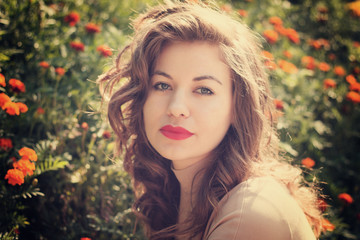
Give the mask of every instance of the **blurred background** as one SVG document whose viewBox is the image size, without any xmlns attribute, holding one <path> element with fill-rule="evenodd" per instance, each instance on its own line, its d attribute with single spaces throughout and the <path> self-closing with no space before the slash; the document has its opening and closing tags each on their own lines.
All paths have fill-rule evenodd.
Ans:
<svg viewBox="0 0 360 240">
<path fill-rule="evenodd" d="M 132 30 L 129 26 L 130 19 L 158 1 L 152 0 L 1 0 L 0 5 L 0 223 L 0 239 L 144 239 L 141 227 L 135 228 L 135 219 L 130 210 L 133 199 L 130 179 L 121 166 L 121 159 L 113 158 L 114 137 L 104 114 L 106 106 L 101 104 L 101 97 L 95 81 L 100 74 L 108 69 L 119 51 L 129 42 Z M 360 239 L 360 150 L 360 1 L 332 0 L 315 1 L 307 0 L 235 0 L 218 2 L 221 9 L 248 25 L 263 38 L 264 61 L 268 68 L 277 110 L 277 126 L 281 140 L 281 147 L 295 164 L 304 169 L 306 179 L 310 182 L 317 181 L 325 196 L 319 199 L 319 207 L 325 214 L 321 239 Z"/>
</svg>

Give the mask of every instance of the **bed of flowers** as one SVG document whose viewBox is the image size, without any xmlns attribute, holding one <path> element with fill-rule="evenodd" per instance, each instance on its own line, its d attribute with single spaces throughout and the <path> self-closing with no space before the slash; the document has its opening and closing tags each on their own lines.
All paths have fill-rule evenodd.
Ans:
<svg viewBox="0 0 360 240">
<path fill-rule="evenodd" d="M 95 81 L 98 75 L 108 68 L 113 58 L 127 41 L 132 29 L 127 26 L 131 17 L 156 1 L 126 0 L 119 1 L 103 0 L 34 0 L 24 1 L 2 0 L 0 6 L 0 239 L 143 239 L 141 228 L 134 228 L 135 220 L 129 209 L 133 198 L 130 179 L 122 169 L 120 159 L 113 159 L 113 136 L 103 114 L 104 107 Z M 222 9 L 247 24 L 263 38 L 264 48 L 263 55 L 265 63 L 268 67 L 277 109 L 277 126 L 281 140 L 281 147 L 293 161 L 304 169 L 306 181 L 318 183 L 324 194 L 319 200 L 319 208 L 324 212 L 323 231 L 320 239 L 360 239 L 360 154 L 359 149 L 360 143 L 360 1 L 333 0 L 329 1 L 293 0 L 251 0 L 235 1 L 218 1 Z"/>
</svg>

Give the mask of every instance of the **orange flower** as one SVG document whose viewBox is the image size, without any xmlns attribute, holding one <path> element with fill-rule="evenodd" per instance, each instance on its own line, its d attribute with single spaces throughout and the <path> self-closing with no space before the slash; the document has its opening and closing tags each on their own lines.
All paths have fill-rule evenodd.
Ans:
<svg viewBox="0 0 360 240">
<path fill-rule="evenodd" d="M 1 86 L 5 87 L 6 85 L 5 79 L 4 75 L 0 73 L 0 86 Z"/>
<path fill-rule="evenodd" d="M 81 128 L 85 131 L 87 131 L 89 127 L 87 123 L 85 122 L 84 121 L 81 125 Z"/>
<path fill-rule="evenodd" d="M 63 76 L 65 74 L 66 70 L 64 68 L 58 67 L 55 69 L 55 71 L 59 76 Z"/>
<path fill-rule="evenodd" d="M 277 68 L 276 64 L 275 64 L 273 55 L 269 52 L 264 50 L 263 52 L 262 50 L 262 55 L 264 56 L 265 62 L 264 60 L 265 64 L 265 65 L 268 69 L 273 70 Z"/>
<path fill-rule="evenodd" d="M 360 1 L 353 1 L 355 2 L 348 3 L 347 6 L 352 12 L 354 16 L 360 17 Z"/>
<path fill-rule="evenodd" d="M 17 79 L 10 79 L 9 82 L 9 84 L 12 90 L 17 93 L 21 92 L 25 92 L 25 87 L 24 83 Z"/>
<path fill-rule="evenodd" d="M 328 13 L 328 8 L 325 6 L 318 6 L 317 9 L 319 13 L 324 13 L 322 14 L 327 13 Z"/>
<path fill-rule="evenodd" d="M 19 102 L 15 103 L 18 105 L 19 109 L 20 112 L 23 113 L 27 112 L 28 111 L 28 107 L 23 103 Z"/>
<path fill-rule="evenodd" d="M 5 138 L 0 138 L 0 149 L 5 150 L 3 151 L 7 151 L 11 149 L 12 147 L 13 149 L 13 145 L 11 139 Z"/>
<path fill-rule="evenodd" d="M 336 228 L 335 227 L 328 219 L 323 218 L 322 221 L 322 227 L 325 233 L 325 231 L 332 231 Z"/>
<path fill-rule="evenodd" d="M 307 168 L 309 168 L 309 169 L 315 166 L 315 161 L 312 159 L 308 157 L 303 159 L 302 158 L 301 164 Z"/>
<path fill-rule="evenodd" d="M 13 163 L 13 167 L 16 169 L 20 170 L 23 174 L 24 176 L 29 175 L 29 176 L 33 175 L 33 171 L 35 170 L 35 164 L 27 159 L 20 159 L 20 160 Z"/>
<path fill-rule="evenodd" d="M 242 9 L 240 9 L 239 8 L 238 13 L 241 17 L 247 17 L 248 14 L 246 10 Z"/>
<path fill-rule="evenodd" d="M 312 70 L 316 67 L 315 60 L 313 57 L 309 56 L 303 56 L 301 60 L 302 64 L 305 65 L 306 68 Z"/>
<path fill-rule="evenodd" d="M 10 97 L 4 93 L 0 93 L 0 107 L 3 107 L 5 103 L 11 101 Z"/>
<path fill-rule="evenodd" d="M 293 63 L 285 61 L 286 60 L 279 60 L 278 63 L 279 67 L 285 72 L 288 73 L 293 74 L 298 72 L 298 69 Z"/>
<path fill-rule="evenodd" d="M 351 91 L 355 91 L 360 92 L 360 83 L 356 82 L 356 83 L 350 85 L 349 88 Z"/>
<path fill-rule="evenodd" d="M 9 169 L 7 172 L 6 177 L 5 175 L 5 180 L 7 179 L 9 184 L 13 185 L 14 187 L 16 184 L 20 185 L 24 183 L 24 175 L 21 170 L 15 169 Z"/>
<path fill-rule="evenodd" d="M 78 21 L 79 23 L 80 17 L 80 15 L 76 12 L 74 11 L 70 13 L 64 18 L 65 22 L 69 23 L 70 26 L 75 26 Z"/>
<path fill-rule="evenodd" d="M 32 149 L 25 147 L 21 148 L 18 152 L 19 154 L 22 158 L 23 159 L 28 159 L 32 161 L 37 161 L 38 158 L 36 152 Z"/>
<path fill-rule="evenodd" d="M 329 60 L 334 61 L 336 59 L 336 55 L 334 53 L 330 53 L 328 56 Z"/>
<path fill-rule="evenodd" d="M 232 10 L 232 6 L 229 4 L 224 4 L 221 6 L 221 10 L 223 10 L 225 12 L 230 13 Z"/>
<path fill-rule="evenodd" d="M 78 41 L 74 41 L 70 42 L 71 49 L 72 48 L 77 51 L 84 51 L 84 44 L 82 42 Z"/>
<path fill-rule="evenodd" d="M 321 71 L 326 72 L 328 72 L 330 69 L 330 65 L 324 62 L 320 62 L 318 65 L 318 67 Z"/>
<path fill-rule="evenodd" d="M 293 58 L 292 57 L 292 55 L 290 51 L 286 50 L 284 52 L 283 50 L 283 55 L 289 59 Z"/>
<path fill-rule="evenodd" d="M 105 57 L 111 56 L 112 55 L 112 51 L 111 48 L 105 45 L 101 45 L 97 47 L 97 51 L 101 53 L 100 54 L 104 56 Z"/>
<path fill-rule="evenodd" d="M 283 101 L 276 99 L 274 99 L 274 103 L 277 110 L 283 110 L 283 108 L 284 110 Z"/>
<path fill-rule="evenodd" d="M 90 240 L 92 239 L 87 237 L 84 237 L 80 238 L 80 240 Z"/>
<path fill-rule="evenodd" d="M 355 42 L 354 40 L 353 45 L 355 48 L 359 48 L 360 46 L 360 42 L 356 41 Z"/>
<path fill-rule="evenodd" d="M 20 114 L 20 110 L 18 104 L 10 101 L 6 102 L 2 107 L 3 110 L 6 110 L 6 113 L 10 115 L 18 115 Z"/>
<path fill-rule="evenodd" d="M 310 46 L 311 46 L 316 49 L 319 49 L 323 47 L 324 48 L 329 48 L 330 46 L 329 42 L 328 41 L 324 39 L 320 39 L 314 40 L 310 39 L 309 42 Z"/>
<path fill-rule="evenodd" d="M 335 66 L 334 69 L 334 73 L 339 76 L 344 76 L 346 73 L 344 68 L 340 66 Z"/>
<path fill-rule="evenodd" d="M 356 92 L 352 91 L 351 91 L 347 93 L 346 98 L 346 99 L 355 103 L 360 103 L 360 94 Z"/>
<path fill-rule="evenodd" d="M 346 79 L 347 82 L 352 85 L 353 84 L 357 83 L 356 79 L 354 75 L 351 74 L 347 76 Z"/>
<path fill-rule="evenodd" d="M 94 23 L 87 23 L 85 27 L 86 31 L 89 33 L 99 33 L 101 30 L 99 26 Z"/>
<path fill-rule="evenodd" d="M 50 66 L 50 64 L 48 62 L 44 61 L 43 61 L 39 63 L 39 67 L 40 66 L 45 69 L 49 68 Z"/>
<path fill-rule="evenodd" d="M 353 203 L 353 198 L 347 193 L 342 193 L 338 195 L 338 199 L 346 204 L 349 204 Z"/>
<path fill-rule="evenodd" d="M 36 113 L 40 115 L 45 113 L 45 110 L 43 108 L 39 107 L 38 107 L 36 112 L 38 112 Z"/>
<path fill-rule="evenodd" d="M 360 67 L 356 66 L 355 68 L 354 66 L 353 72 L 354 74 L 359 75 L 360 73 Z"/>
<path fill-rule="evenodd" d="M 274 17 L 270 17 L 269 20 L 270 24 L 274 25 L 275 26 L 281 26 L 283 23 L 281 18 L 276 16 L 272 16 Z"/>
<path fill-rule="evenodd" d="M 331 88 L 335 88 L 337 84 L 336 83 L 333 79 L 328 79 L 330 78 L 324 80 L 324 88 L 326 89 Z"/>
<path fill-rule="evenodd" d="M 289 29 L 286 29 L 286 35 L 290 41 L 291 41 L 296 44 L 297 44 L 301 41 L 300 40 L 298 33 L 296 32 L 297 31 L 291 28 L 287 28 Z"/>
<path fill-rule="evenodd" d="M 278 39 L 278 35 L 277 32 L 276 32 L 272 30 L 265 30 L 263 33 L 264 36 L 269 43 L 272 44 L 276 43 Z"/>
</svg>

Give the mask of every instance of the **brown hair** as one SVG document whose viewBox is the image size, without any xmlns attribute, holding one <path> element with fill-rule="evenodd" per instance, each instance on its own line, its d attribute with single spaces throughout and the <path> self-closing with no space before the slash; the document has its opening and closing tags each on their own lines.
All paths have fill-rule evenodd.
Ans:
<svg viewBox="0 0 360 240">
<path fill-rule="evenodd" d="M 124 167 L 133 177 L 136 200 L 134 204 L 134 212 L 145 225 L 147 236 L 151 239 L 169 239 L 186 234 L 194 236 L 204 233 L 209 217 L 218 203 L 228 191 L 249 177 L 269 175 L 286 185 L 303 210 L 316 235 L 320 233 L 321 214 L 316 205 L 316 188 L 304 186 L 301 171 L 280 158 L 277 147 L 278 138 L 272 125 L 273 101 L 270 94 L 268 79 L 261 56 L 259 38 L 244 25 L 221 12 L 214 6 L 174 1 L 170 1 L 165 4 L 153 7 L 133 21 L 134 35 L 130 44 L 118 55 L 115 65 L 111 70 L 99 77 L 99 82 L 111 96 L 108 108 L 108 117 L 111 125 L 117 136 L 117 148 L 124 156 Z M 224 59 L 232 71 L 233 91 L 233 121 L 225 137 L 213 153 L 213 159 L 204 174 L 190 220 L 191 224 L 182 231 L 177 231 L 177 224 L 180 189 L 178 181 L 171 170 L 171 161 L 164 158 L 155 151 L 147 139 L 144 129 L 142 109 L 146 100 L 151 75 L 158 56 L 165 44 L 175 41 L 206 41 L 219 45 L 223 53 Z M 122 86 L 113 94 L 111 93 L 118 83 Z"/>
</svg>

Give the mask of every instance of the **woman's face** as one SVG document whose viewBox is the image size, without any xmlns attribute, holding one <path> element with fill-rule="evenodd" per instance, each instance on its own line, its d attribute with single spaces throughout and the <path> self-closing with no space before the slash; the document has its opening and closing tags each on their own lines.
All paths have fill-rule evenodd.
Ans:
<svg viewBox="0 0 360 240">
<path fill-rule="evenodd" d="M 148 140 L 159 154 L 172 161 L 175 169 L 185 168 L 209 156 L 212 151 L 217 147 L 224 137 L 231 123 L 232 115 L 232 86 L 230 69 L 221 59 L 221 53 L 218 46 L 201 41 L 193 42 L 176 42 L 164 47 L 157 60 L 151 80 L 151 86 L 143 110 L 145 130 Z"/>
</svg>

